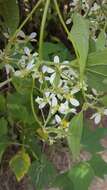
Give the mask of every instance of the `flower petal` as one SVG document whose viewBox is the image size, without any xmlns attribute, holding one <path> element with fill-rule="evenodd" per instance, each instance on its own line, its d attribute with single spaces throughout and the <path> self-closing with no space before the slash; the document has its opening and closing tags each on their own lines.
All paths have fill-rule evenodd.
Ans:
<svg viewBox="0 0 107 190">
<path fill-rule="evenodd" d="M 97 113 L 95 118 L 94 121 L 96 125 L 100 123 L 101 119 L 101 114 L 99 113 Z"/>
<path fill-rule="evenodd" d="M 55 117 L 55 121 L 59 124 L 61 121 L 61 117 L 60 119 L 59 115 L 56 114 Z"/>
<path fill-rule="evenodd" d="M 59 63 L 60 62 L 59 57 L 60 56 L 55 56 L 54 59 L 54 63 Z"/>
<path fill-rule="evenodd" d="M 78 107 L 80 104 L 78 100 L 74 98 L 72 98 L 71 97 L 70 102 L 73 106 Z"/>
</svg>

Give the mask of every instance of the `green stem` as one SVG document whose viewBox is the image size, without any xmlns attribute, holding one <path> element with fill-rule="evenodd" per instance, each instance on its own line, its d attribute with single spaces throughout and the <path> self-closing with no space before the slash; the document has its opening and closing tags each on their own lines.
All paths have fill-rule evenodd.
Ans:
<svg viewBox="0 0 107 190">
<path fill-rule="evenodd" d="M 78 55 L 76 46 L 71 34 L 67 28 L 62 16 L 58 5 L 57 0 L 54 0 L 55 7 L 60 21 L 64 29 L 68 36 L 69 41 L 72 43 L 77 57 L 78 59 Z"/>
<path fill-rule="evenodd" d="M 39 58 L 41 61 L 43 56 L 42 53 L 43 42 L 44 32 L 45 26 L 47 15 L 48 10 L 50 2 L 50 0 L 47 0 L 45 6 L 43 15 L 41 24 L 40 33 L 39 46 Z"/>
<path fill-rule="evenodd" d="M 35 112 L 33 99 L 33 95 L 34 83 L 34 79 L 32 79 L 32 84 L 31 97 L 31 104 L 32 112 L 36 122 L 38 125 L 38 126 L 42 128 L 42 126 Z"/>
<path fill-rule="evenodd" d="M 19 27 L 15 32 L 12 37 L 11 37 L 7 46 L 5 50 L 5 54 L 8 54 L 8 52 L 10 49 L 17 35 L 23 27 L 28 21 L 34 13 L 39 6 L 43 0 L 39 0 L 36 4 L 32 10 L 28 15 L 27 17 L 22 23 Z"/>
</svg>

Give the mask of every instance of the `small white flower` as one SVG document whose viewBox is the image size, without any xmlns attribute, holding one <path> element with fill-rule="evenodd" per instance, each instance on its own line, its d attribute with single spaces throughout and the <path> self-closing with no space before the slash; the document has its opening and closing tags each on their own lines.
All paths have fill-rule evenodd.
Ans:
<svg viewBox="0 0 107 190">
<path fill-rule="evenodd" d="M 57 113 L 55 116 L 55 120 L 58 124 L 61 123 L 61 119 Z"/>
<path fill-rule="evenodd" d="M 70 98 L 70 102 L 73 106 L 78 107 L 80 104 L 78 100 L 74 98 Z"/>
<path fill-rule="evenodd" d="M 54 63 L 56 63 L 56 64 L 60 62 L 59 57 L 60 56 L 55 56 L 54 59 Z"/>
<path fill-rule="evenodd" d="M 94 121 L 96 125 L 100 123 L 101 119 L 101 114 L 100 113 L 96 113 L 92 115 L 90 119 L 94 119 Z"/>
<path fill-rule="evenodd" d="M 25 46 L 24 51 L 27 56 L 30 56 L 30 51 L 28 47 L 26 47 Z"/>
</svg>

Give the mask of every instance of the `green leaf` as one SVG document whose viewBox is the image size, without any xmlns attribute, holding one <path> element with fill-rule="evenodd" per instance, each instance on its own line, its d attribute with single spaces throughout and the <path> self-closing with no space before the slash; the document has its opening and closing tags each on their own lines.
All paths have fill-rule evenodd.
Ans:
<svg viewBox="0 0 107 190">
<path fill-rule="evenodd" d="M 104 177 L 104 175 L 107 175 L 107 163 L 98 155 L 94 155 L 90 161 L 89 162 L 94 171 L 95 175 L 95 176 Z"/>
<path fill-rule="evenodd" d="M 3 154 L 5 151 L 8 145 L 8 139 L 7 134 L 8 130 L 7 125 L 7 121 L 2 117 L 0 120 L 0 163 L 3 155 Z"/>
<path fill-rule="evenodd" d="M 88 52 L 89 48 L 89 25 L 88 21 L 81 16 L 82 15 L 76 14 L 75 13 L 73 20 L 73 26 L 71 30 L 70 35 L 68 37 L 73 43 L 76 53 L 77 52 L 79 60 L 80 68 L 80 74 L 83 79 L 83 74 L 84 72 L 87 59 Z"/>
<path fill-rule="evenodd" d="M 83 124 L 83 112 L 80 112 L 78 115 L 74 116 L 70 123 L 70 126 L 69 126 L 67 139 L 69 147 L 72 153 L 73 159 L 73 160 L 77 159 L 78 155 L 79 157 L 80 149 L 80 143 L 82 134 Z"/>
<path fill-rule="evenodd" d="M 34 161 L 31 166 L 29 172 L 29 176 L 30 176 L 33 183 L 38 190 L 41 189 L 39 190 L 44 190 L 44 188 L 45 188 L 51 184 L 56 176 L 56 171 L 54 167 L 51 162 L 46 159 L 46 157 L 42 156 L 41 160 L 39 161 Z"/>
<path fill-rule="evenodd" d="M 13 157 L 10 161 L 10 163 L 9 163 L 11 168 L 15 175 L 18 181 L 20 181 L 25 175 L 25 173 L 26 175 L 28 171 L 30 166 L 30 159 L 28 154 L 24 152 L 19 152 L 18 154 Z"/>
<path fill-rule="evenodd" d="M 56 188 L 60 188 L 62 190 L 74 190 L 72 181 L 71 180 L 68 175 L 68 172 L 61 174 L 57 176 L 56 177 L 55 181 L 53 182 L 52 187 Z"/>
<path fill-rule="evenodd" d="M 96 50 L 103 50 L 105 48 L 106 42 L 106 35 L 104 30 L 103 29 L 100 33 L 96 42 Z"/>
<path fill-rule="evenodd" d="M 0 94 L 0 112 L 4 112 L 5 110 L 5 100 L 4 96 Z"/>
<path fill-rule="evenodd" d="M 90 129 L 89 126 L 89 124 L 86 120 L 84 123 L 84 127 L 82 139 L 82 143 L 85 149 L 86 150 L 92 153 L 93 154 L 97 152 L 102 151 L 104 149 L 101 145 L 100 142 L 101 138 L 104 138 L 105 137 L 107 133 L 107 129 L 105 128 Z"/>
<path fill-rule="evenodd" d="M 107 90 L 107 48 L 104 49 L 104 50 L 89 54 L 87 62 L 86 74 L 87 78 L 87 82 L 89 86 L 89 87 L 94 88 L 99 91 L 103 91 L 106 92 Z"/>
<path fill-rule="evenodd" d="M 107 107 L 107 95 L 104 96 L 98 100 L 106 107 Z"/>
<path fill-rule="evenodd" d="M 2 117 L 0 120 L 0 136 L 5 135 L 7 134 L 8 130 L 7 125 L 7 121 Z"/>
<path fill-rule="evenodd" d="M 91 67 L 89 66 L 103 65 L 107 65 L 107 48 L 103 49 L 105 50 L 94 52 L 95 53 L 90 53 L 88 56 L 87 62 L 87 66 Z"/>
<path fill-rule="evenodd" d="M 67 60 L 71 60 L 71 55 L 69 51 L 63 43 L 59 42 L 58 43 L 44 42 L 43 45 L 43 54 L 44 60 L 49 60 L 49 61 L 54 59 L 52 58 L 56 55 L 58 55 L 60 57 L 60 61 Z"/>
<path fill-rule="evenodd" d="M 70 170 L 68 176 L 69 174 L 69 178 L 73 181 L 74 189 L 72 190 L 88 190 L 88 188 L 94 176 L 94 172 L 91 166 L 89 165 L 91 164 L 85 163 L 79 163 Z"/>
<path fill-rule="evenodd" d="M 11 34 L 13 34 L 17 28 L 17 27 L 19 23 L 19 13 L 18 2 L 15 0 L 3 0 L 1 1 L 0 2 L 0 14 L 3 18 L 6 26 L 8 27 L 10 35 Z"/>
</svg>

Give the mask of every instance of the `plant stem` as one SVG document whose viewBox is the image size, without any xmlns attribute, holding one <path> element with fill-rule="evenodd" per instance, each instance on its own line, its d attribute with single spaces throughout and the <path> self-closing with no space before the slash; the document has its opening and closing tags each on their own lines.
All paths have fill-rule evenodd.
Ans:
<svg viewBox="0 0 107 190">
<path fill-rule="evenodd" d="M 43 42 L 44 32 L 45 26 L 47 15 L 50 2 L 50 0 L 47 0 L 45 6 L 43 15 L 41 24 L 40 33 L 39 46 L 39 58 L 41 61 L 43 56 L 42 53 Z"/>
<path fill-rule="evenodd" d="M 71 34 L 67 28 L 62 16 L 58 5 L 57 0 L 54 0 L 55 7 L 60 21 L 64 29 L 68 36 L 69 41 L 72 43 L 77 57 L 78 59 L 77 47 L 76 49 L 75 43 Z"/>
<path fill-rule="evenodd" d="M 34 83 L 34 79 L 32 79 L 32 84 L 31 97 L 31 104 L 32 112 L 36 122 L 38 125 L 38 126 L 42 128 L 42 126 L 35 112 L 33 99 L 33 95 Z"/>
</svg>

